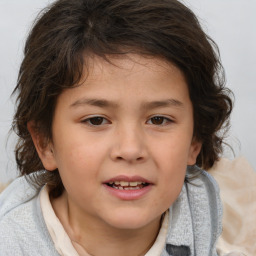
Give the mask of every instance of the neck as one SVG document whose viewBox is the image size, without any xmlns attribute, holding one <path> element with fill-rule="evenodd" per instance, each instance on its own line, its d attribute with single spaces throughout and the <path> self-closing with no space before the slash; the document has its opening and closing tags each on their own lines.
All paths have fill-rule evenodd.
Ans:
<svg viewBox="0 0 256 256">
<path fill-rule="evenodd" d="M 60 196 L 62 197 L 52 200 L 53 208 L 56 214 L 74 245 L 78 251 L 84 250 L 91 255 L 96 256 L 102 255 L 107 256 L 114 256 L 118 255 L 127 256 L 141 256 L 146 254 L 153 244 L 158 234 L 161 224 L 161 217 L 160 217 L 149 224 L 138 229 L 123 229 L 115 228 L 104 223 L 102 223 L 93 216 L 86 216 L 87 219 L 84 220 L 83 217 L 73 213 L 70 209 L 68 202 L 65 198 L 65 196 Z"/>
<path fill-rule="evenodd" d="M 74 242 L 80 245 L 87 252 L 91 255 L 97 256 L 101 255 L 110 256 L 116 255 L 131 256 L 140 256 L 145 255 L 148 250 L 150 249 L 154 242 L 158 233 L 159 227 L 159 223 L 156 223 L 156 230 L 152 230 L 152 227 L 145 229 L 138 230 L 134 231 L 128 230 L 118 230 L 109 232 L 105 230 L 102 232 L 94 232 L 82 232 L 79 234 L 74 234 L 73 238 Z"/>
</svg>

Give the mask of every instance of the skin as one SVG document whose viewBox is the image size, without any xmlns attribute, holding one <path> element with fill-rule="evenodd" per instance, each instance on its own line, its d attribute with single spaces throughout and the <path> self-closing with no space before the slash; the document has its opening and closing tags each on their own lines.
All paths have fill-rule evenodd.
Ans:
<svg viewBox="0 0 256 256">
<path fill-rule="evenodd" d="M 157 58 L 152 58 L 135 55 L 130 55 L 126 57 L 111 59 L 112 64 L 96 57 L 90 60 L 89 75 L 81 81 L 81 85 L 64 91 L 58 98 L 54 115 L 52 131 L 53 137 L 52 142 L 45 147 L 41 146 L 44 138 L 36 133 L 28 126 L 39 155 L 46 169 L 51 170 L 58 168 L 66 191 L 58 198 L 52 201 L 53 208 L 70 237 L 93 255 L 144 255 L 150 248 L 157 236 L 160 226 L 161 215 L 171 206 L 178 196 L 183 185 L 187 165 L 194 165 L 202 144 L 193 138 L 193 109 L 184 75 L 178 68 Z M 149 191 L 142 196 L 135 200 L 123 200 L 111 194 L 104 185 L 105 181 L 118 175 L 132 176 L 136 175 L 147 179 L 151 184 Z"/>
</svg>

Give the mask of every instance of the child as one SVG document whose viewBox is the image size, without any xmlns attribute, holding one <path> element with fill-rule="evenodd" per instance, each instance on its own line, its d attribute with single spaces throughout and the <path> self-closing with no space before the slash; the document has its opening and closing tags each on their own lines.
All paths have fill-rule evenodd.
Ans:
<svg viewBox="0 0 256 256">
<path fill-rule="evenodd" d="M 0 196 L 0 255 L 38 255 L 151 256 L 189 256 L 217 255 L 216 242 L 221 230 L 221 219 L 222 211 L 218 188 L 212 177 L 200 168 L 206 169 L 212 166 L 222 152 L 223 128 L 227 128 L 232 105 L 229 95 L 230 91 L 224 87 L 216 45 L 202 30 L 195 15 L 186 7 L 176 0 L 58 0 L 42 13 L 36 22 L 26 42 L 24 59 L 20 69 L 18 82 L 15 91 L 18 95 L 13 127 L 19 137 L 16 149 L 16 160 L 21 175 Z"/>
</svg>

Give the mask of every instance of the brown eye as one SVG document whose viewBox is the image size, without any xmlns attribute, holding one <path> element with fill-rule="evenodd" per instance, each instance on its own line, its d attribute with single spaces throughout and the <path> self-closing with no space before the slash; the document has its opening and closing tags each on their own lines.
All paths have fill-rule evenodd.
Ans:
<svg viewBox="0 0 256 256">
<path fill-rule="evenodd" d="M 155 116 L 151 118 L 150 118 L 147 123 L 154 125 L 159 125 L 157 126 L 166 125 L 173 122 L 172 120 L 163 116 Z"/>
<path fill-rule="evenodd" d="M 89 124 L 87 125 L 94 126 L 98 126 L 103 125 L 109 123 L 108 120 L 103 117 L 99 116 L 94 116 L 96 117 L 91 117 L 81 121 L 83 122 L 81 123 Z"/>
<path fill-rule="evenodd" d="M 163 123 L 165 119 L 165 118 L 160 116 L 156 116 L 156 117 L 151 118 L 151 123 L 155 125 L 159 125 L 163 124 Z"/>
<path fill-rule="evenodd" d="M 90 124 L 95 125 L 101 125 L 102 124 L 104 119 L 101 117 L 94 117 L 89 119 Z"/>
</svg>

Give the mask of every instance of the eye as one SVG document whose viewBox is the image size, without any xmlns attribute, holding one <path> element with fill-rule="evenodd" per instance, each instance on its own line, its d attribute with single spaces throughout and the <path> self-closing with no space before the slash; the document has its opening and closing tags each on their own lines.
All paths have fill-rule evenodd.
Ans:
<svg viewBox="0 0 256 256">
<path fill-rule="evenodd" d="M 147 121 L 147 123 L 155 125 L 165 125 L 169 123 L 174 122 L 172 120 L 163 116 L 155 116 L 151 118 Z"/>
<path fill-rule="evenodd" d="M 106 124 L 110 123 L 109 122 L 106 118 L 99 116 L 94 116 L 96 117 L 92 117 L 82 120 L 82 123 L 85 123 L 92 126 L 98 126 Z"/>
</svg>

